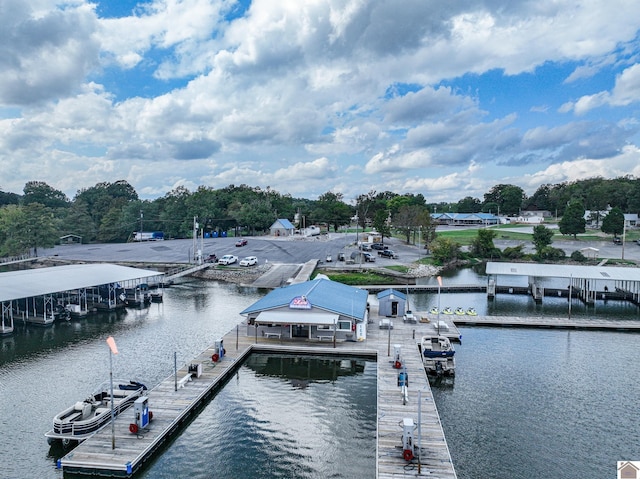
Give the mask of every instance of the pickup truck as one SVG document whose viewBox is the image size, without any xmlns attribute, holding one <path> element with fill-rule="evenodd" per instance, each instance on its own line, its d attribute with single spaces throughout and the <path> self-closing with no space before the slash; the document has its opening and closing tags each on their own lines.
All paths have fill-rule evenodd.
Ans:
<svg viewBox="0 0 640 479">
<path fill-rule="evenodd" d="M 224 255 L 218 260 L 218 264 L 223 265 L 227 265 L 235 263 L 238 261 L 238 257 L 234 255 Z"/>
<path fill-rule="evenodd" d="M 399 257 L 398 256 L 393 250 L 385 249 L 386 250 L 378 251 L 378 256 L 383 257 L 396 259 Z"/>
</svg>

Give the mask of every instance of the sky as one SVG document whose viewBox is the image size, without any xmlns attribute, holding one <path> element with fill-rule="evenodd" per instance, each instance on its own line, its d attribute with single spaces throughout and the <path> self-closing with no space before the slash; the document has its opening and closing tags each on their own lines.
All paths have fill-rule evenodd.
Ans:
<svg viewBox="0 0 640 479">
<path fill-rule="evenodd" d="M 128 181 L 143 199 L 156 199 L 181 186 L 193 191 L 202 186 L 213 188 L 244 184 L 312 200 L 327 192 L 341 193 L 348 203 L 369 191 L 420 194 L 429 202 L 454 202 L 468 196 L 481 199 L 496 184 L 515 184 L 531 196 L 539 186 L 596 177 L 614 178 L 626 175 L 640 176 L 640 3 L 636 0 L 468 0 L 456 2 L 427 0 L 162 0 L 152 1 L 0 0 L 0 190 L 21 194 L 27 181 L 42 181 L 73 199 L 77 192 L 101 182 Z"/>
</svg>

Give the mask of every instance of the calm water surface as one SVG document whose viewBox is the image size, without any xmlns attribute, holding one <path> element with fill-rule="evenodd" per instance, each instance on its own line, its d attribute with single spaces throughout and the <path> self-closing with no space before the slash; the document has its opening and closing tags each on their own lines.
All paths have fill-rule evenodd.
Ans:
<svg viewBox="0 0 640 479">
<path fill-rule="evenodd" d="M 454 382 L 434 386 L 434 393 L 459 477 L 464 479 L 491 478 L 615 478 L 615 460 L 640 460 L 640 424 L 636 414 L 640 389 L 640 348 L 636 334 L 573 331 L 463 328 L 463 343 L 457 346 L 457 375 Z M 66 323 L 43 329 L 19 325 L 14 336 L 0 339 L 0 434 L 5 445 L 0 478 L 62 478 L 54 467 L 57 451 L 49 448 L 43 435 L 50 427 L 52 416 L 109 378 L 109 353 L 104 340 L 113 334 L 121 353 L 114 358 L 114 378 L 138 379 L 152 387 L 172 373 L 174 351 L 178 352 L 179 365 L 187 362 L 240 322 L 238 312 L 259 299 L 265 292 L 212 282 L 192 281 L 166 290 L 163 304 L 152 304 L 150 308 Z M 345 367 L 349 372 L 335 376 L 299 374 L 299 364 L 287 364 L 285 359 L 269 359 L 271 367 L 260 362 L 247 363 L 167 450 L 141 477 L 374 477 L 369 468 L 376 422 L 369 423 L 375 395 L 375 364 L 353 366 L 339 361 L 329 367 L 330 372 Z M 490 304 L 482 293 L 442 295 L 442 306 L 471 307 L 494 314 L 559 314 L 567 310 L 566 300 L 536 305 L 525 296 L 501 296 Z M 611 302 L 584 313 L 638 319 L 637 308 Z M 413 310 L 427 309 L 437 303 L 437 295 L 411 295 Z M 471 284 L 471 269 L 444 280 Z M 324 369 L 318 365 L 306 364 L 305 371 Z M 279 462 L 294 475 L 282 474 Z M 581 308 L 574 302 L 574 315 Z M 328 408 L 332 401 L 341 407 Z"/>
<path fill-rule="evenodd" d="M 640 392 L 640 349 L 637 335 L 629 333 L 515 329 L 463 328 L 463 344 L 456 346 L 456 376 L 454 382 L 448 381 L 433 386 L 433 391 L 458 476 L 462 479 L 530 479 L 534 478 L 581 479 L 616 478 L 616 460 L 638 460 L 640 456 L 640 421 L 638 415 Z"/>
</svg>

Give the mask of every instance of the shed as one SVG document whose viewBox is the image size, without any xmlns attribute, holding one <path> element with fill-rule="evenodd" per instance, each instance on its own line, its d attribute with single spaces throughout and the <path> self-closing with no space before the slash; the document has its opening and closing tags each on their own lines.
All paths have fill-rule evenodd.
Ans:
<svg viewBox="0 0 640 479">
<path fill-rule="evenodd" d="M 82 242 L 82 236 L 77 235 L 73 234 L 69 234 L 62 236 L 58 239 L 61 245 L 74 244 L 81 244 Z"/>
<path fill-rule="evenodd" d="M 379 302 L 379 315 L 390 317 L 402 316 L 405 314 L 406 302 L 406 295 L 393 289 L 388 289 L 376 294 Z"/>
<path fill-rule="evenodd" d="M 270 232 L 272 236 L 291 236 L 294 234 L 295 228 L 291 222 L 287 219 L 278 219 L 270 226 Z"/>
</svg>

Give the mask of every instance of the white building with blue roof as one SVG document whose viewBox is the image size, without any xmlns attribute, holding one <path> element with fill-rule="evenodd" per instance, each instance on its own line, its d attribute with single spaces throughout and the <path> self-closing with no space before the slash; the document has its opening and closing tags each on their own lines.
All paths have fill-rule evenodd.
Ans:
<svg viewBox="0 0 640 479">
<path fill-rule="evenodd" d="M 394 317 L 401 316 L 405 314 L 407 298 L 405 294 L 393 289 L 387 289 L 377 294 L 379 305 L 379 316 Z"/>
<path fill-rule="evenodd" d="M 270 226 L 270 234 L 273 236 L 282 236 L 284 237 L 293 235 L 295 231 L 295 228 L 291 222 L 287 219 L 278 219 Z"/>
<path fill-rule="evenodd" d="M 249 326 L 248 333 L 263 337 L 274 337 L 292 339 L 298 338 L 310 340 L 366 340 L 366 327 L 368 319 L 367 291 L 323 278 L 274 289 L 264 297 L 239 313 L 247 317 Z"/>
</svg>

